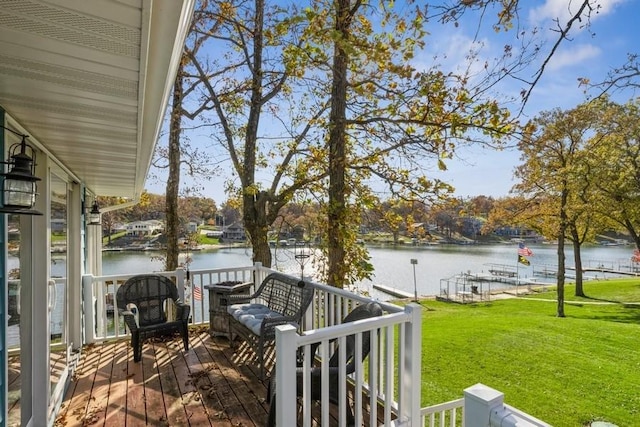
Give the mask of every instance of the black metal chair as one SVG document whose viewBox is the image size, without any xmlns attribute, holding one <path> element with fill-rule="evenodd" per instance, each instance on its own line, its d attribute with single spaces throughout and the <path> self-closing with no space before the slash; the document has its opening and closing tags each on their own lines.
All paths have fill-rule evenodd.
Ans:
<svg viewBox="0 0 640 427">
<path fill-rule="evenodd" d="M 340 401 L 339 392 L 339 349 L 337 345 L 328 363 L 329 387 L 329 399 L 331 403 L 338 405 Z M 384 315 L 379 303 L 370 302 L 354 308 L 344 319 L 342 323 L 346 323 Z M 322 370 L 321 366 L 315 366 L 310 369 L 311 381 L 311 401 L 318 401 L 322 400 L 322 391 L 321 382 Z M 356 372 L 355 335 L 349 335 L 346 339 L 346 375 Z M 267 426 L 271 427 L 275 426 L 276 401 L 275 388 L 275 375 L 272 375 L 268 388 L 267 400 L 270 404 Z M 370 331 L 362 333 L 362 349 L 361 360 L 364 361 L 370 352 Z M 299 365 L 296 369 L 297 397 L 302 397 L 302 383 L 305 372 Z M 354 425 L 354 416 L 349 404 L 347 404 L 347 425 Z M 311 344 L 311 354 L 313 358 L 320 343 Z"/>
<path fill-rule="evenodd" d="M 189 349 L 188 332 L 188 322 L 190 311 L 190 306 L 181 302 L 178 295 L 177 287 L 170 278 L 164 276 L 152 274 L 148 275 L 138 275 L 130 278 L 117 290 L 116 298 L 119 314 L 123 316 L 126 324 L 131 333 L 131 342 L 134 352 L 134 362 L 141 361 L 142 345 L 144 340 L 151 336 L 177 331 L 181 333 L 185 351 Z M 169 299 L 173 301 L 176 308 L 175 319 L 169 320 L 167 312 Z"/>
</svg>

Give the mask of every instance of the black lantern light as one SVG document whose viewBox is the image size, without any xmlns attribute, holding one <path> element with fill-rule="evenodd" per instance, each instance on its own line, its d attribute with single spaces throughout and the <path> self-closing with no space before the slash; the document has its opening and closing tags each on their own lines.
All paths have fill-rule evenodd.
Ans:
<svg viewBox="0 0 640 427">
<path fill-rule="evenodd" d="M 93 203 L 91 210 L 89 211 L 88 218 L 88 225 L 101 225 L 101 216 L 100 218 L 101 213 L 96 199 Z"/>
<path fill-rule="evenodd" d="M 0 208 L 0 212 L 5 213 L 9 213 L 33 215 L 42 215 L 42 213 L 32 209 L 35 204 L 37 191 L 36 182 L 41 180 L 34 174 L 35 168 L 35 151 L 26 142 L 27 135 L 23 135 L 3 126 L 1 127 L 13 133 L 22 137 L 21 142 L 11 145 L 7 161 L 2 163 L 7 164 L 8 171 L 1 174 L 4 178 L 2 189 L 3 197 L 3 207 Z"/>
</svg>

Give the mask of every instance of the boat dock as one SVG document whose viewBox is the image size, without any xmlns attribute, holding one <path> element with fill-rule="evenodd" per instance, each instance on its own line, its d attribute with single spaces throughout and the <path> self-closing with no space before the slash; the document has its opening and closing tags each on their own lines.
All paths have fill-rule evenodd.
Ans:
<svg viewBox="0 0 640 427">
<path fill-rule="evenodd" d="M 513 278 L 518 276 L 518 270 L 517 266 L 510 265 L 506 264 L 499 264 L 491 263 L 486 265 L 490 266 L 488 270 L 493 276 L 502 277 Z"/>
<path fill-rule="evenodd" d="M 415 295 L 409 292 L 401 290 L 391 287 L 385 285 L 377 284 L 373 284 L 373 288 L 380 291 L 397 298 L 401 298 L 406 299 L 414 298 Z"/>
<path fill-rule="evenodd" d="M 491 290 L 491 283 L 482 277 L 490 275 L 473 275 L 469 273 L 462 273 L 451 277 L 440 280 L 440 292 L 436 299 L 442 301 L 462 303 L 471 303 L 485 300 L 490 300 Z"/>
</svg>

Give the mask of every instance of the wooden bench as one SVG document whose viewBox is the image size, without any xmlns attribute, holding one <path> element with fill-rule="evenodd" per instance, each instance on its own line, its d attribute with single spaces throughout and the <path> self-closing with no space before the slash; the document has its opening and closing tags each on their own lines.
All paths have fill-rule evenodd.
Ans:
<svg viewBox="0 0 640 427">
<path fill-rule="evenodd" d="M 265 347 L 275 345 L 275 326 L 289 324 L 299 327 L 303 316 L 312 301 L 314 291 L 313 286 L 303 281 L 281 273 L 271 273 L 263 281 L 255 292 L 251 296 L 241 295 L 229 295 L 227 309 L 230 333 L 235 333 L 245 340 L 252 348 L 258 357 L 260 368 L 260 376 L 264 379 L 264 361 Z"/>
</svg>

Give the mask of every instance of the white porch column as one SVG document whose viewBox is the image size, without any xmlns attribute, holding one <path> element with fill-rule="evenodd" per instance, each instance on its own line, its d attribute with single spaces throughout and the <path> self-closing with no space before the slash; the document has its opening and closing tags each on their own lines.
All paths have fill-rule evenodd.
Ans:
<svg viewBox="0 0 640 427">
<path fill-rule="evenodd" d="M 66 290 L 70 308 L 68 312 L 68 327 L 69 337 L 67 341 L 75 350 L 82 347 L 82 318 L 80 310 L 74 309 L 81 306 L 82 298 L 82 287 L 81 278 L 83 271 L 83 247 L 82 242 L 83 238 L 82 223 L 82 206 L 80 185 L 76 183 L 69 183 L 68 217 L 69 223 L 67 227 L 68 238 L 67 251 L 67 267 Z"/>
<path fill-rule="evenodd" d="M 21 408 L 22 423 L 37 426 L 47 426 L 50 395 L 50 352 L 49 348 L 50 330 L 48 311 L 49 303 L 48 281 L 50 274 L 50 233 L 48 227 L 50 212 L 48 200 L 50 196 L 48 158 L 41 154 L 36 168 L 36 175 L 43 178 L 38 187 L 39 194 L 34 208 L 44 214 L 40 216 L 20 216 L 21 278 L 21 373 L 22 377 Z"/>
<path fill-rule="evenodd" d="M 83 342 L 80 344 L 86 344 L 95 342 L 96 320 L 95 305 L 97 298 L 92 280 L 93 276 L 100 276 L 102 273 L 102 224 L 98 226 L 86 226 L 86 262 L 84 271 L 85 275 L 82 278 L 82 292 L 83 320 Z M 85 205 L 89 200 L 85 199 Z"/>
<path fill-rule="evenodd" d="M 95 313 L 94 309 L 95 299 L 93 289 L 92 275 L 84 275 L 82 278 L 82 301 L 84 325 L 83 336 L 83 344 L 90 344 L 96 342 L 95 335 Z"/>
<path fill-rule="evenodd" d="M 21 250 L 20 261 L 21 270 L 20 273 L 20 340 L 21 388 L 21 398 L 20 405 L 22 425 L 26 425 L 33 420 L 33 389 L 32 380 L 34 376 L 34 353 L 33 340 L 31 332 L 33 329 L 33 282 L 33 268 L 31 264 L 27 264 L 27 258 L 31 263 L 31 256 L 33 244 L 32 231 L 32 218 L 24 216 L 20 220 L 20 246 Z"/>
</svg>

